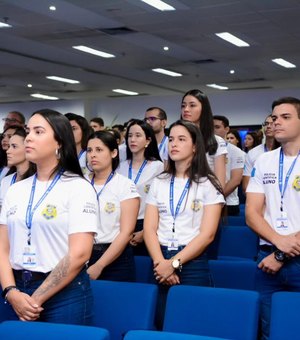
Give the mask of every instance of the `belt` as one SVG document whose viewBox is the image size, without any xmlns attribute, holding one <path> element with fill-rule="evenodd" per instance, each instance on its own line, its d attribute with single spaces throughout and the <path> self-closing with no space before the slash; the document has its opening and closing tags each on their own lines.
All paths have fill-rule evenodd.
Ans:
<svg viewBox="0 0 300 340">
<path fill-rule="evenodd" d="M 269 245 L 265 244 L 264 245 L 260 245 L 259 248 L 259 249 L 263 251 L 270 252 L 270 253 L 275 251 L 276 250 L 278 249 L 273 245 Z"/>
<path fill-rule="evenodd" d="M 17 270 L 13 269 L 14 276 L 16 280 L 21 280 L 25 282 L 42 280 L 46 279 L 46 278 L 50 273 L 51 272 L 44 273 L 40 272 L 36 272 L 27 270 Z"/>
</svg>

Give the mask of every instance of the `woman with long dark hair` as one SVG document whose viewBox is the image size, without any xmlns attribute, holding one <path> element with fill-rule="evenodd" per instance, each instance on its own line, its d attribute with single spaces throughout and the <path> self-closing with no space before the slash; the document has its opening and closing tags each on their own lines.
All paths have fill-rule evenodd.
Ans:
<svg viewBox="0 0 300 340">
<path fill-rule="evenodd" d="M 182 99 L 181 108 L 181 119 L 192 122 L 199 127 L 203 137 L 204 145 L 208 163 L 211 169 L 216 175 L 224 189 L 225 186 L 226 178 L 226 158 L 227 150 L 225 141 L 221 137 L 214 135 L 214 126 L 212 110 L 208 97 L 201 91 L 196 88 L 185 93 Z"/>
<path fill-rule="evenodd" d="M 135 281 L 135 270 L 133 253 L 132 249 L 129 245 L 136 223 L 139 207 L 139 196 L 135 184 L 126 177 L 115 172 L 119 164 L 118 145 L 115 137 L 111 132 L 105 131 L 96 131 L 89 138 L 87 148 L 87 158 L 89 166 L 93 171 L 89 178 L 97 193 L 99 209 L 99 216 L 100 220 L 99 227 L 91 258 L 89 264 L 88 273 L 91 279 L 107 280 L 114 281 Z"/>
<path fill-rule="evenodd" d="M 37 166 L 36 174 L 11 186 L 8 190 L 3 203 L 0 220 L 0 278 L 3 291 L 2 296 L 12 307 L 14 317 L 24 321 L 36 320 L 59 323 L 84 324 L 92 324 L 92 305 L 93 301 L 89 278 L 86 272 L 86 264 L 91 254 L 94 236 L 97 231 L 97 201 L 94 190 L 88 181 L 84 178 L 78 161 L 72 129 L 66 117 L 56 111 L 45 109 L 33 113 L 26 128 L 25 150 L 27 159 Z"/>
<path fill-rule="evenodd" d="M 217 178 L 210 169 L 206 159 L 204 144 L 199 128 L 195 124 L 185 121 L 177 121 L 170 126 L 169 141 L 169 161 L 165 172 L 155 178 L 151 186 L 146 202 L 147 203 L 144 224 L 144 239 L 154 265 L 154 276 L 160 287 L 162 312 L 167 292 L 169 286 L 180 284 L 208 286 L 211 284 L 207 256 L 205 249 L 213 240 L 217 229 L 224 200 L 222 189 Z"/>
<path fill-rule="evenodd" d="M 160 158 L 156 140 L 153 130 L 149 124 L 141 120 L 133 119 L 127 127 L 126 137 L 127 153 L 127 160 L 122 162 L 118 170 L 119 173 L 133 180 L 136 186 L 141 198 L 138 218 L 134 233 L 130 243 L 135 248 L 134 251 L 135 255 L 147 255 L 147 251 L 144 245 L 143 238 L 143 223 L 146 197 L 153 179 L 164 170 L 164 165 Z"/>
</svg>

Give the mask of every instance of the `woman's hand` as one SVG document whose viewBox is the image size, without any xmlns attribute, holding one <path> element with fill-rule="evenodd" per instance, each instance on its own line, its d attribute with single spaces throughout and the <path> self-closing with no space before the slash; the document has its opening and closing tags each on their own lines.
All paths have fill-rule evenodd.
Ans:
<svg viewBox="0 0 300 340">
<path fill-rule="evenodd" d="M 131 240 L 130 239 L 130 244 L 133 246 L 137 246 L 139 244 L 143 242 L 143 231 L 139 231 L 134 233 L 133 232 L 133 236 Z"/>
<path fill-rule="evenodd" d="M 43 308 L 37 304 L 37 303 L 33 298 L 26 294 L 22 292 L 16 290 L 12 290 L 8 293 L 7 298 L 7 300 L 11 305 L 21 321 L 31 321 L 36 320 L 39 318 L 40 314 L 43 310 Z"/>
<path fill-rule="evenodd" d="M 174 267 L 173 269 L 171 260 L 167 260 L 165 259 L 159 262 L 155 263 L 154 264 L 154 274 L 155 278 L 159 283 L 163 283 L 167 282 L 167 280 L 174 272 Z M 171 280 L 170 278 L 170 282 L 176 282 L 173 280 L 174 276 Z"/>
<path fill-rule="evenodd" d="M 90 266 L 87 270 L 87 272 L 91 280 L 97 280 L 97 278 L 101 275 L 103 268 L 100 268 L 102 267 L 96 265 L 95 263 L 94 265 Z"/>
</svg>

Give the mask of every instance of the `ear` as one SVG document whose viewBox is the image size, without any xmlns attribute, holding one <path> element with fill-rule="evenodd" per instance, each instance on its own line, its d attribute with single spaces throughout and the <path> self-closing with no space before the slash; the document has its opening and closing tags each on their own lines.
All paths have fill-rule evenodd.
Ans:
<svg viewBox="0 0 300 340">
<path fill-rule="evenodd" d="M 225 128 L 226 134 L 230 131 L 230 127 L 229 126 Z"/>
<path fill-rule="evenodd" d="M 115 158 L 118 154 L 118 150 L 116 149 L 114 149 L 111 153 L 112 158 Z"/>
<path fill-rule="evenodd" d="M 167 124 L 167 121 L 165 120 L 161 120 L 163 128 L 165 128 Z"/>
</svg>

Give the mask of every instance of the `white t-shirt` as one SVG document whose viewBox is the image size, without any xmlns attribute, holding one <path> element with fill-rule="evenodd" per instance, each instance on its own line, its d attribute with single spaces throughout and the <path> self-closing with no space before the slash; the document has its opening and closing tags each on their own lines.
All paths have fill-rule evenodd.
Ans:
<svg viewBox="0 0 300 340">
<path fill-rule="evenodd" d="M 265 207 L 264 218 L 276 232 L 282 235 L 285 235 L 300 231 L 299 213 L 300 205 L 300 156 L 299 156 L 290 176 L 283 200 L 283 209 L 287 216 L 287 227 L 282 227 L 277 219 L 281 217 L 280 207 L 281 197 L 278 180 L 279 164 L 279 157 L 281 148 L 264 153 L 256 160 L 254 167 L 247 189 L 247 193 L 261 193 L 265 195 Z M 290 157 L 284 156 L 283 177 L 283 187 L 285 181 L 286 175 L 293 161 L 297 157 Z M 265 244 L 265 240 L 261 240 L 261 244 Z"/>
<path fill-rule="evenodd" d="M 258 158 L 259 156 L 265 152 L 265 145 L 263 144 L 261 144 L 252 149 L 246 154 L 245 163 L 243 174 L 243 176 L 247 176 L 249 177 L 251 176 L 251 172 L 253 168 L 255 162 Z"/>
<path fill-rule="evenodd" d="M 213 155 L 209 155 L 208 152 L 206 154 L 207 160 L 210 167 L 213 172 L 214 170 L 214 166 L 215 158 L 219 156 L 224 154 L 225 155 L 228 153 L 226 143 L 222 137 L 215 135 L 216 141 L 217 139 L 218 147 L 216 153 Z"/>
<path fill-rule="evenodd" d="M 146 197 L 149 191 L 151 183 L 156 176 L 160 174 L 164 171 L 164 166 L 163 162 L 159 161 L 148 161 L 141 174 L 140 178 L 136 184 L 137 190 L 141 198 L 140 203 L 140 207 L 138 217 L 138 219 L 144 219 L 145 205 Z M 129 166 L 130 161 L 126 160 L 126 161 L 120 163 L 120 165 L 117 172 L 128 178 Z M 139 169 L 132 169 L 132 180 L 134 181 L 138 173 Z"/>
<path fill-rule="evenodd" d="M 97 222 L 99 218 L 98 211 L 97 200 L 94 189 L 88 181 L 80 177 L 68 177 L 62 176 L 38 207 L 33 216 L 31 231 L 31 245 L 36 248 L 36 265 L 32 270 L 46 273 L 52 270 L 67 253 L 69 248 L 68 241 L 68 236 L 71 234 L 85 232 L 97 233 Z M 13 269 L 24 269 L 23 262 L 23 254 L 24 250 L 27 245 L 28 231 L 26 224 L 26 214 L 33 181 L 33 176 L 18 182 L 11 186 L 8 190 L 4 200 L 0 218 L 0 224 L 7 225 L 10 244 L 10 262 Z M 37 179 L 32 208 L 34 208 L 36 204 L 42 196 L 51 182 L 42 182 Z"/>
<path fill-rule="evenodd" d="M 201 232 L 201 223 L 203 215 L 204 207 L 206 205 L 221 203 L 225 202 L 222 194 L 220 194 L 208 179 L 202 178 L 203 182 L 198 184 L 193 182 L 189 189 L 189 191 L 183 200 L 175 222 L 175 233 L 179 243 L 179 245 L 186 245 Z M 172 235 L 173 219 L 170 207 L 170 184 L 171 176 L 164 173 L 163 175 L 156 177 L 153 181 L 148 195 L 146 201 L 146 203 L 157 207 L 159 212 L 159 223 L 157 231 L 158 239 L 160 244 L 166 246 L 168 245 L 168 239 L 170 239 Z M 176 210 L 177 204 L 185 186 L 187 179 L 179 178 L 175 178 L 174 183 L 174 211 Z"/>
<path fill-rule="evenodd" d="M 140 196 L 137 191 L 135 184 L 129 179 L 122 175 L 116 173 L 113 177 L 107 184 L 101 193 L 98 200 L 100 216 L 100 220 L 99 227 L 96 239 L 96 243 L 110 243 L 114 241 L 114 240 L 120 232 L 121 203 L 123 201 L 130 199 L 135 198 Z M 97 193 L 100 192 L 104 185 L 98 185 L 94 184 L 95 189 Z"/>
<path fill-rule="evenodd" d="M 231 171 L 235 169 L 242 169 L 244 168 L 245 156 L 245 152 L 241 150 L 241 149 L 230 143 L 228 143 L 227 146 L 228 153 L 226 156 L 226 181 L 227 183 L 230 179 L 231 175 Z M 227 205 L 239 205 L 238 188 L 236 188 L 231 194 L 226 197 L 226 201 Z"/>
<path fill-rule="evenodd" d="M 88 169 L 87 164 L 87 158 L 86 151 L 83 151 L 80 155 L 79 159 L 79 163 L 84 176 L 87 176 L 92 172 Z"/>
<path fill-rule="evenodd" d="M 0 193 L 0 212 L 1 210 L 3 201 L 7 192 L 7 191 L 12 184 L 12 180 L 15 174 L 15 173 L 12 174 L 5 177 L 1 180 Z"/>
<path fill-rule="evenodd" d="M 123 143 L 118 146 L 119 156 L 119 161 L 122 162 L 126 160 L 127 159 L 127 155 L 126 150 L 127 149 L 126 142 Z"/>
<path fill-rule="evenodd" d="M 7 167 L 3 167 L 0 171 L 0 183 L 1 181 L 4 177 L 5 177 L 8 172 L 10 168 L 6 166 Z"/>
<path fill-rule="evenodd" d="M 169 137 L 165 136 L 160 144 L 158 144 L 159 155 L 160 155 L 162 161 L 167 161 L 168 159 L 168 138 Z"/>
</svg>

